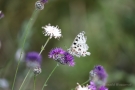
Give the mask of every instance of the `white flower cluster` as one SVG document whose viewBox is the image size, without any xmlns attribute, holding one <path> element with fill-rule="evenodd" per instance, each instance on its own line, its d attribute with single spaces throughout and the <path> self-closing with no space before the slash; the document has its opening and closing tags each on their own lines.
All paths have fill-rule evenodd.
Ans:
<svg viewBox="0 0 135 90">
<path fill-rule="evenodd" d="M 78 82 L 77 84 L 78 86 L 74 89 L 77 90 L 92 90 L 88 88 L 88 85 L 82 87 Z"/>
<path fill-rule="evenodd" d="M 50 24 L 48 25 L 47 25 L 41 28 L 45 29 L 44 30 L 43 33 L 45 36 L 50 36 L 50 38 L 54 37 L 56 40 L 56 38 L 60 38 L 62 36 L 61 33 L 61 29 L 58 28 L 58 26 L 54 27 L 56 26 L 51 26 Z"/>
</svg>

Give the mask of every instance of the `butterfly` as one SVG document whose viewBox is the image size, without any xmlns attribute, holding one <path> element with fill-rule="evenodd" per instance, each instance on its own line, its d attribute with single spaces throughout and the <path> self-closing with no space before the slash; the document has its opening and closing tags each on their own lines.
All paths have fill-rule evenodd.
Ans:
<svg viewBox="0 0 135 90">
<path fill-rule="evenodd" d="M 81 56 L 85 57 L 86 55 L 90 55 L 90 52 L 87 52 L 87 51 L 89 47 L 86 43 L 87 39 L 87 37 L 83 35 L 86 33 L 83 31 L 79 33 L 75 38 L 71 46 L 67 51 L 74 56 L 80 57 Z"/>
</svg>

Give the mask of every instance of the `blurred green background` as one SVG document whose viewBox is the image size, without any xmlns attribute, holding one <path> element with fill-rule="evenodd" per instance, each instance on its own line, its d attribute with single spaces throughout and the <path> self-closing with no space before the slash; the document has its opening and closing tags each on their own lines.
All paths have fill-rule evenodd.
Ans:
<svg viewBox="0 0 135 90">
<path fill-rule="evenodd" d="M 79 32 L 84 31 L 86 32 L 87 40 L 91 54 L 90 56 L 78 58 L 75 58 L 76 65 L 73 67 L 71 67 L 60 65 L 53 74 L 48 82 L 48 86 L 44 88 L 47 90 L 70 90 L 75 87 L 77 82 L 81 84 L 82 83 L 89 79 L 89 73 L 92 68 L 96 65 L 103 65 L 106 70 L 108 74 L 108 78 L 107 87 L 111 90 L 135 90 L 135 0 L 48 0 L 48 2 L 45 6 L 44 10 L 40 11 L 40 12 L 34 25 L 28 36 L 27 41 L 25 45 L 25 53 L 31 51 L 35 51 L 39 52 L 42 46 L 47 39 L 42 33 L 43 29 L 41 27 L 50 23 L 50 24 L 55 26 L 58 25 L 62 32 L 63 37 L 59 40 L 51 39 L 42 54 L 43 58 L 42 65 L 42 72 L 37 79 L 36 90 L 40 90 L 44 82 L 51 71 L 55 67 L 56 63 L 54 60 L 48 58 L 48 52 L 53 48 L 57 47 L 61 47 L 65 49 L 71 45 L 75 37 Z M 20 43 L 22 42 L 21 37 L 24 31 L 24 27 L 25 27 L 34 10 L 34 5 L 37 0 L 0 0 L 0 11 L 1 9 L 6 16 L 0 20 L 0 39 L 2 46 L 0 49 L 0 78 L 6 78 L 9 82 L 10 88 L 11 88 L 13 81 L 14 76 L 17 63 L 15 59 L 15 55 L 16 51 L 21 47 Z M 25 76 L 27 71 L 27 69 L 24 62 L 22 62 L 19 69 L 15 86 L 17 90 Z M 33 86 L 33 78 L 31 78 L 31 81 L 28 86 L 26 90 L 32 90 Z M 123 86 L 117 85 L 113 85 L 118 83 L 121 84 L 128 84 Z"/>
</svg>

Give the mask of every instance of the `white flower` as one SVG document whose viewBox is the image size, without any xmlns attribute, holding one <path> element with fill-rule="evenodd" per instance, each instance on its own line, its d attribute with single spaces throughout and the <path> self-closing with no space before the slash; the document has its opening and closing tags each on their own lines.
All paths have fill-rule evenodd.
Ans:
<svg viewBox="0 0 135 90">
<path fill-rule="evenodd" d="M 45 29 L 44 30 L 43 33 L 45 36 L 50 36 L 50 38 L 54 37 L 56 40 L 56 38 L 60 38 L 62 36 L 61 33 L 61 29 L 58 28 L 58 26 L 54 27 L 56 26 L 51 26 L 50 24 L 48 25 L 47 25 L 41 28 Z"/>
<path fill-rule="evenodd" d="M 9 84 L 7 80 L 6 79 L 2 79 L 1 77 L 0 82 L 0 88 L 7 89 L 9 86 Z"/>
<path fill-rule="evenodd" d="M 78 86 L 74 89 L 77 90 L 92 90 L 88 88 L 88 84 L 87 86 L 83 86 L 83 88 L 78 82 L 77 84 Z"/>
</svg>

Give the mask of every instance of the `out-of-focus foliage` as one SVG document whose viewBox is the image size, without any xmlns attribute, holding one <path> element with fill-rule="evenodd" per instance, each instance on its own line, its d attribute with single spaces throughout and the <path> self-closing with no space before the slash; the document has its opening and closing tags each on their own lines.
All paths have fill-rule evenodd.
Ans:
<svg viewBox="0 0 135 90">
<path fill-rule="evenodd" d="M 76 65 L 73 67 L 64 66 L 60 65 L 53 74 L 50 79 L 46 88 L 46 90 L 70 90 L 75 87 L 77 82 L 82 83 L 86 81 L 89 77 L 89 72 L 94 66 L 99 64 L 104 66 L 108 73 L 108 80 L 107 87 L 111 90 L 135 90 L 135 1 L 133 0 L 48 0 L 48 2 L 45 6 L 44 10 L 40 12 L 32 30 L 31 30 L 26 43 L 25 50 L 26 54 L 29 51 L 40 51 L 41 47 L 47 39 L 47 37 L 43 36 L 41 27 L 49 23 L 52 25 L 58 25 L 62 32 L 63 37 L 59 40 L 51 39 L 47 46 L 42 54 L 43 58 L 42 69 L 42 73 L 38 76 L 36 88 L 40 90 L 44 82 L 56 63 L 56 62 L 48 58 L 48 52 L 53 48 L 57 47 L 61 47 L 65 49 L 71 45 L 76 35 L 81 31 L 85 31 L 87 36 L 87 42 L 89 46 L 89 51 L 91 52 L 91 56 L 80 58 L 75 58 Z M 21 38 L 24 32 L 24 28 L 33 12 L 35 0 L 0 0 L 0 11 L 1 9 L 6 16 L 0 20 L 0 39 L 2 46 L 0 50 L 0 77 L 4 77 L 8 79 L 10 83 L 10 87 L 12 84 L 14 75 L 17 62 L 15 61 L 14 56 L 15 58 L 15 53 L 20 46 L 20 43 L 23 43 Z M 25 63 L 21 63 L 18 74 L 17 83 L 18 87 L 26 74 L 26 70 Z M 30 84 L 27 90 L 31 90 L 33 83 Z M 10 65 L 7 63 L 11 63 Z M 33 80 L 30 81 L 33 82 Z"/>
</svg>

